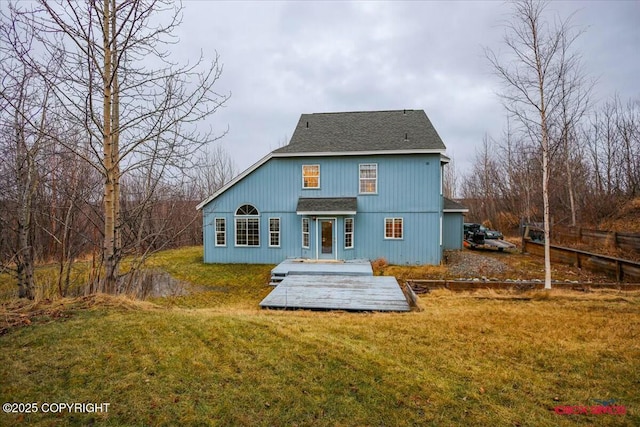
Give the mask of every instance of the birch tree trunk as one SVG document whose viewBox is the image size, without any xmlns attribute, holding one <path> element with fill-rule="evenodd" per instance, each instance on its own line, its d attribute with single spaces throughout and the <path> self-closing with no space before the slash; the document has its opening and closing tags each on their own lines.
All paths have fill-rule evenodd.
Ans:
<svg viewBox="0 0 640 427">
<path fill-rule="evenodd" d="M 563 85 L 568 77 L 566 72 L 572 65 L 571 61 L 572 57 L 567 55 L 572 43 L 578 37 L 571 34 L 569 20 L 560 21 L 553 25 L 544 20 L 543 13 L 547 3 L 531 0 L 523 0 L 512 3 L 514 10 L 511 21 L 508 25 L 504 41 L 509 50 L 510 57 L 506 61 L 499 59 L 493 51 L 486 49 L 486 56 L 504 85 L 504 89 L 500 94 L 505 108 L 519 123 L 524 135 L 539 147 L 542 178 L 543 217 L 545 238 L 545 289 L 551 289 L 550 236 L 550 219 L 549 180 L 554 124 L 559 122 Z"/>
<path fill-rule="evenodd" d="M 112 127 L 113 89 L 114 73 L 112 69 L 112 45 L 115 45 L 115 35 L 111 35 L 112 16 L 111 1 L 105 0 L 103 6 L 103 19 L 102 28 L 103 36 L 104 62 L 102 76 L 104 97 L 103 102 L 103 150 L 105 182 L 104 189 L 104 226 L 103 259 L 105 270 L 105 276 L 101 287 L 103 292 L 110 293 L 115 293 L 118 273 L 118 249 L 116 243 L 116 206 L 117 200 L 116 189 L 118 177 L 114 168 L 116 156 Z"/>
<path fill-rule="evenodd" d="M 18 197 L 18 208 L 17 227 L 18 241 L 16 259 L 17 279 L 19 290 L 19 298 L 35 299 L 34 270 L 34 252 L 32 244 L 32 212 L 33 198 L 37 184 L 36 179 L 36 171 L 34 157 L 37 146 L 30 150 L 25 140 L 24 129 L 21 125 L 20 118 L 16 112 L 16 170 Z"/>
</svg>

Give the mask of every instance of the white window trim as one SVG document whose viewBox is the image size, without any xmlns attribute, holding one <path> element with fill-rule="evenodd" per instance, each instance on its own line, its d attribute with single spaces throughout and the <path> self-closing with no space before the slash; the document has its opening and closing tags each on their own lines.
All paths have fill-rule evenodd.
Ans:
<svg viewBox="0 0 640 427">
<path fill-rule="evenodd" d="M 237 215 L 238 208 L 234 217 L 234 241 L 235 247 L 244 247 L 257 248 L 261 247 L 260 222 L 260 213 L 258 209 L 253 205 L 249 204 L 251 206 L 259 213 L 255 215 Z M 249 229 L 248 224 L 250 219 L 254 219 L 257 220 L 257 227 L 258 245 L 252 245 L 248 244 L 249 239 L 247 237 L 247 244 L 238 244 L 238 220 L 247 220 L 247 233 Z M 240 207 L 247 205 L 247 203 L 243 203 Z"/>
<path fill-rule="evenodd" d="M 358 174 L 358 186 L 359 194 L 367 195 L 368 194 L 372 195 L 377 194 L 378 194 L 378 164 L 376 163 L 361 163 L 360 165 L 359 163 Z M 375 191 L 371 192 L 365 192 L 361 191 L 362 186 L 361 185 L 363 179 L 366 180 L 371 180 L 371 178 L 362 178 L 360 174 L 361 174 L 361 168 L 364 166 L 375 166 Z"/>
<path fill-rule="evenodd" d="M 354 218 L 345 218 L 344 221 L 344 249 L 353 249 L 355 246 L 354 235 L 355 237 L 355 223 Z M 351 231 L 349 234 L 346 230 L 348 229 L 346 227 L 347 221 L 351 221 Z M 347 247 L 347 235 L 350 234 L 351 236 L 351 245 Z"/>
<path fill-rule="evenodd" d="M 302 232 L 301 239 L 302 248 L 309 249 L 310 247 L 310 229 L 309 218 L 302 218 L 301 227 Z M 307 230 L 305 233 L 304 228 L 304 225 L 306 221 L 307 226 Z M 307 241 L 308 243 L 305 247 L 305 234 L 307 235 Z"/>
<path fill-rule="evenodd" d="M 322 230 L 320 224 L 323 221 L 330 221 L 332 228 L 332 252 L 334 256 L 333 259 L 337 260 L 338 252 L 338 239 L 336 234 L 337 232 L 337 217 L 318 217 L 315 221 L 315 259 L 332 259 L 330 258 L 321 258 L 321 252 Z"/>
<path fill-rule="evenodd" d="M 384 239 L 387 240 L 403 240 L 404 238 L 404 222 L 403 217 L 386 217 L 384 220 Z M 395 222 L 398 220 L 402 221 L 401 222 L 401 233 L 402 237 L 393 237 L 395 236 L 388 237 L 387 234 L 387 229 L 386 225 L 388 220 L 392 220 L 392 233 L 394 229 L 395 231 Z"/>
<path fill-rule="evenodd" d="M 227 232 L 226 218 L 224 217 L 215 217 L 214 220 L 214 236 L 215 246 L 218 247 L 226 247 L 227 239 L 227 235 L 226 230 Z M 218 220 L 221 220 L 224 225 L 224 231 L 218 231 L 217 226 Z M 218 241 L 218 235 L 220 234 L 223 236 L 224 240 L 224 244 L 219 244 Z"/>
<path fill-rule="evenodd" d="M 234 221 L 235 227 L 235 247 L 249 247 L 256 248 L 261 246 L 260 231 L 260 216 L 236 216 Z M 243 220 L 247 221 L 247 233 L 248 231 L 248 224 L 251 219 L 257 220 L 257 226 L 258 243 L 257 245 L 243 244 L 238 244 L 238 220 Z M 248 243 L 248 238 L 247 241 Z"/>
<path fill-rule="evenodd" d="M 321 184 L 320 179 L 321 181 L 321 177 L 320 164 L 303 164 L 301 168 L 302 184 L 302 189 L 320 189 Z M 310 186 L 305 186 L 305 179 L 304 168 L 307 167 L 312 167 L 310 166 L 317 167 L 318 169 L 318 185 L 314 187 Z"/>
<path fill-rule="evenodd" d="M 268 217 L 269 231 L 269 237 L 268 246 L 273 248 L 277 248 L 281 246 L 281 221 L 280 217 L 270 217 L 269 219 Z M 277 220 L 278 228 L 279 229 L 275 232 L 271 230 L 271 220 Z M 271 240 L 273 234 L 277 234 L 278 238 L 278 244 L 273 246 L 272 242 L 272 238 Z"/>
</svg>

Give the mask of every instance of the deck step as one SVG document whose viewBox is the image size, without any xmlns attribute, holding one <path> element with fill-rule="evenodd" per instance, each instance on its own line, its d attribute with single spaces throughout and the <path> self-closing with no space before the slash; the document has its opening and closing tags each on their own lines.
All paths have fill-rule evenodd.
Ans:
<svg viewBox="0 0 640 427">
<path fill-rule="evenodd" d="M 344 262 L 340 263 L 332 262 L 325 263 L 321 262 L 302 262 L 298 260 L 287 259 L 274 268 L 271 272 L 272 278 L 278 276 L 284 277 L 295 275 L 329 275 L 352 276 L 373 276 L 373 273 L 370 262 L 364 260 L 357 262 Z"/>
<path fill-rule="evenodd" d="M 279 284 L 287 277 L 287 273 L 276 273 L 272 272 L 270 281 L 269 285 L 273 286 L 277 286 Z"/>
</svg>

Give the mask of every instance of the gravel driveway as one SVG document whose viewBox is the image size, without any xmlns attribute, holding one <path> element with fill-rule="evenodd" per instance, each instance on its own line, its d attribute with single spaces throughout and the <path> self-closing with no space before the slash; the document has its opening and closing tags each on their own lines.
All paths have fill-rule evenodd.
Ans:
<svg viewBox="0 0 640 427">
<path fill-rule="evenodd" d="M 461 278 L 475 278 L 483 276 L 487 277 L 498 276 L 502 276 L 510 271 L 511 267 L 494 255 L 484 255 L 478 252 L 473 252 L 466 249 L 461 251 L 452 251 L 447 253 L 446 258 L 446 264 L 450 275 Z M 511 256 L 508 254 L 500 253 L 500 255 Z"/>
</svg>

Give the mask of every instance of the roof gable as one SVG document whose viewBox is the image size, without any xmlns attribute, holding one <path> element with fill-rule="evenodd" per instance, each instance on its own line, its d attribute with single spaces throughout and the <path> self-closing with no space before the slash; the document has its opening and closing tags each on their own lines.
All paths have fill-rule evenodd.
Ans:
<svg viewBox="0 0 640 427">
<path fill-rule="evenodd" d="M 302 114 L 289 144 L 271 152 L 237 176 L 213 194 L 201 202 L 196 208 L 198 211 L 274 157 L 317 156 L 339 156 L 359 154 L 395 154 L 440 153 L 442 162 L 450 160 L 444 155 L 446 147 L 423 110 L 392 110 L 388 111 L 350 112 Z"/>
<path fill-rule="evenodd" d="M 388 111 L 353 112 L 302 114 L 289 144 L 274 151 L 274 154 L 301 153 L 353 153 L 383 151 L 444 151 L 446 147 L 428 118 L 424 110 L 394 110 Z"/>
</svg>

